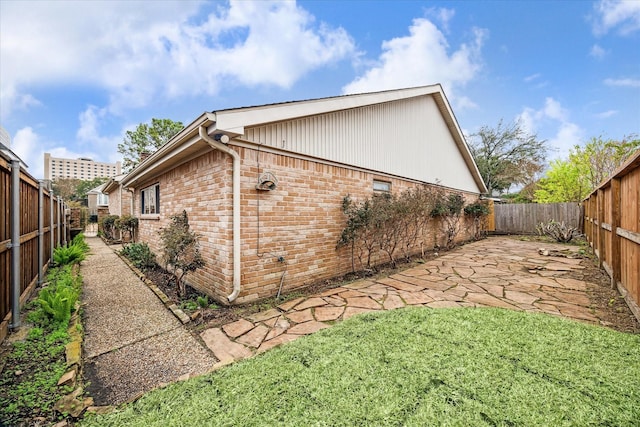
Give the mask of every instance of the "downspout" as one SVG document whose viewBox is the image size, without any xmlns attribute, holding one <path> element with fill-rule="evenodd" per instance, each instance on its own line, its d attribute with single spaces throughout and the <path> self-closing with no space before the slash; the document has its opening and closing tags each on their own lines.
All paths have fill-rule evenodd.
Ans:
<svg viewBox="0 0 640 427">
<path fill-rule="evenodd" d="M 233 224 L 233 290 L 231 294 L 227 296 L 229 303 L 233 302 L 238 296 L 240 292 L 241 283 L 240 264 L 241 257 L 240 246 L 240 157 L 238 153 L 221 142 L 215 140 L 208 135 L 206 126 L 202 125 L 199 128 L 199 134 L 202 139 L 213 148 L 221 151 L 231 156 L 233 161 L 232 180 L 233 208 L 232 220 Z"/>
</svg>

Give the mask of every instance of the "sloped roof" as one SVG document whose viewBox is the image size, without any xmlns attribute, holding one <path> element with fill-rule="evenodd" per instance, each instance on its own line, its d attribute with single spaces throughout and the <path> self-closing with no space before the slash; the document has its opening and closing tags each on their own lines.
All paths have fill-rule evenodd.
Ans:
<svg viewBox="0 0 640 427">
<path fill-rule="evenodd" d="M 246 128 L 269 123 L 279 122 L 383 103 L 428 95 L 432 96 L 476 184 L 481 192 L 486 192 L 486 188 L 449 103 L 440 85 L 436 84 L 427 86 L 348 95 L 247 107 L 228 109 L 204 113 L 177 134 L 153 154 L 136 166 L 121 182 L 125 187 L 134 187 L 140 182 L 158 175 L 192 158 L 210 147 L 198 135 L 199 126 L 205 125 L 209 134 L 220 133 L 226 134 L 231 138 L 243 135 Z"/>
</svg>

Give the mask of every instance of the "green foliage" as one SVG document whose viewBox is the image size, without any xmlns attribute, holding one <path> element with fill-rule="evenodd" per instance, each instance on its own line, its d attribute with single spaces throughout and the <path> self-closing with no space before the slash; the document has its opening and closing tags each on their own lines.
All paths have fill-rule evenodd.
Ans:
<svg viewBox="0 0 640 427">
<path fill-rule="evenodd" d="M 72 245 L 77 247 L 81 249 L 82 251 L 86 253 L 89 251 L 89 247 L 85 240 L 85 237 L 83 233 L 78 233 L 73 239 L 71 243 Z"/>
<path fill-rule="evenodd" d="M 44 288 L 39 292 L 38 300 L 44 312 L 55 322 L 66 322 L 69 318 L 77 298 L 77 294 L 73 289 L 66 287 L 58 287 L 53 291 L 48 288 Z"/>
<path fill-rule="evenodd" d="M 153 118 L 151 124 L 143 123 L 138 125 L 134 131 L 127 131 L 123 142 L 118 144 L 118 152 L 123 155 L 123 168 L 126 173 L 134 168 L 141 160 L 141 156 L 145 153 L 152 153 L 166 143 L 184 127 L 181 122 L 177 122 L 167 119 L 159 119 Z"/>
<path fill-rule="evenodd" d="M 85 255 L 86 251 L 80 246 L 72 244 L 67 246 L 61 246 L 54 249 L 53 258 L 53 263 L 59 266 L 70 264 L 78 264 L 85 259 Z"/>
<path fill-rule="evenodd" d="M 553 160 L 544 177 L 538 182 L 537 188 L 534 194 L 534 200 L 539 203 L 580 202 L 588 195 L 592 187 L 588 180 L 585 165 L 578 162 L 567 161 L 563 160 Z"/>
<path fill-rule="evenodd" d="M 82 279 L 70 265 L 50 268 L 47 275 L 48 286 L 41 291 L 35 300 L 25 305 L 26 319 L 35 326 L 30 330 L 25 341 L 14 342 L 12 351 L 5 355 L 8 366 L 14 368 L 0 371 L 0 425 L 30 425 L 35 418 L 42 417 L 43 425 L 55 423 L 58 417 L 53 408 L 55 403 L 59 400 L 62 394 L 71 391 L 57 386 L 57 382 L 66 370 L 65 355 L 65 345 L 69 342 L 68 323 L 75 302 L 79 297 Z M 16 368 L 22 372 L 16 376 Z"/>
<path fill-rule="evenodd" d="M 552 162 L 544 177 L 539 181 L 535 193 L 534 200 L 539 203 L 574 202 L 580 202 L 594 189 L 609 176 L 640 148 L 640 139 L 627 138 L 620 141 L 606 140 L 600 137 L 592 139 L 583 146 L 576 145 L 570 151 L 568 159 L 564 160 L 559 159 Z"/>
<path fill-rule="evenodd" d="M 117 229 L 116 222 L 120 217 L 116 215 L 108 215 L 100 220 L 100 228 L 101 228 L 105 238 L 108 240 L 115 240 L 115 233 Z"/>
<path fill-rule="evenodd" d="M 547 148 L 545 140 L 538 140 L 537 135 L 528 135 L 520 122 L 505 125 L 501 119 L 496 128 L 484 126 L 477 133 L 470 135 L 470 149 L 490 195 L 496 193 L 501 194 L 515 184 L 527 184 L 535 181 L 535 176 L 541 172 L 545 164 Z"/>
<path fill-rule="evenodd" d="M 464 208 L 464 214 L 473 217 L 481 217 L 489 215 L 490 209 L 486 201 L 478 201 L 467 205 Z"/>
<path fill-rule="evenodd" d="M 149 247 L 146 243 L 133 243 L 123 247 L 123 249 L 119 252 L 126 257 L 138 268 L 144 271 L 152 268 L 156 266 L 156 257 Z"/>
<path fill-rule="evenodd" d="M 48 286 L 40 290 L 37 301 L 40 310 L 35 310 L 30 313 L 30 321 L 37 325 L 42 326 L 48 325 L 52 320 L 54 324 L 66 324 L 70 316 L 74 309 L 74 306 L 79 297 L 81 285 L 81 279 L 73 273 L 71 265 L 67 265 L 57 269 L 51 269 L 47 277 L 49 282 Z"/>
<path fill-rule="evenodd" d="M 129 238 L 127 239 L 130 241 L 135 241 L 135 236 L 139 223 L 138 218 L 134 217 L 130 215 L 124 215 L 121 217 L 115 219 L 114 223 L 114 227 L 120 231 L 124 241 L 124 233 L 128 234 Z"/>
<path fill-rule="evenodd" d="M 209 305 L 209 301 L 208 296 L 198 296 L 197 299 L 197 303 L 199 307 L 204 308 L 208 307 Z"/>
<path fill-rule="evenodd" d="M 190 230 L 187 213 L 185 210 L 181 213 L 170 217 L 172 222 L 168 227 L 161 228 L 159 232 L 163 245 L 164 260 L 167 266 L 171 268 L 172 273 L 175 277 L 178 288 L 178 294 L 182 296 L 186 293 L 185 283 L 183 281 L 184 276 L 188 273 L 203 267 L 205 263 L 200 252 L 197 234 Z"/>
</svg>

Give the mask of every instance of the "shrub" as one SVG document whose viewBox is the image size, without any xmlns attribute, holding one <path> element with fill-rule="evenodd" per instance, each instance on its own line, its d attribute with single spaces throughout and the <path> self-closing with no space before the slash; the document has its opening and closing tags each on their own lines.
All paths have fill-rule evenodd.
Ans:
<svg viewBox="0 0 640 427">
<path fill-rule="evenodd" d="M 205 265 L 199 249 L 198 236 L 195 232 L 191 231 L 189 226 L 187 213 L 184 209 L 181 214 L 178 214 L 171 217 L 172 223 L 167 227 L 161 228 L 159 232 L 163 244 L 164 260 L 176 280 L 178 295 L 183 296 L 186 292 L 186 287 L 183 280 L 185 275 L 189 272 L 197 270 Z"/>
<path fill-rule="evenodd" d="M 156 264 L 156 257 L 149 247 L 146 243 L 132 243 L 123 248 L 120 253 L 127 258 L 138 268 L 142 270 L 147 270 L 153 268 Z"/>
<path fill-rule="evenodd" d="M 120 218 L 116 215 L 108 215 L 101 219 L 100 224 L 102 230 L 104 234 L 104 237 L 108 240 L 115 240 L 115 232 L 117 228 L 115 224 L 117 219 Z"/>
<path fill-rule="evenodd" d="M 456 237 L 460 229 L 460 218 L 462 214 L 464 203 L 464 197 L 458 193 L 452 193 L 446 194 L 440 190 L 434 207 L 430 213 L 432 217 L 440 219 L 442 228 L 446 238 L 445 248 L 451 248 Z"/>
<path fill-rule="evenodd" d="M 128 241 L 135 241 L 135 234 L 137 230 L 139 222 L 138 223 L 138 218 L 128 215 L 123 215 L 122 217 L 115 219 L 114 224 L 115 228 L 121 231 L 121 235 L 124 241 L 124 233 L 128 234 Z"/>
<path fill-rule="evenodd" d="M 490 214 L 490 209 L 488 203 L 485 201 L 477 201 L 464 207 L 464 214 L 472 218 L 473 230 L 473 234 L 475 241 L 481 238 L 485 231 L 484 227 L 485 223 L 484 219 Z"/>
<path fill-rule="evenodd" d="M 558 222 L 554 220 L 551 220 L 547 223 L 540 223 L 537 228 L 538 233 L 541 235 L 546 235 L 556 240 L 557 242 L 566 243 L 570 242 L 574 236 L 578 234 L 577 228 L 568 226 L 563 222 Z"/>
<path fill-rule="evenodd" d="M 425 232 L 428 226 L 429 218 L 429 212 L 434 208 L 436 199 L 434 189 L 424 186 L 403 191 L 399 196 L 386 193 L 374 195 L 361 202 L 355 202 L 347 195 L 343 200 L 342 209 L 347 218 L 346 225 L 336 247 L 351 246 L 352 268 L 355 272 L 355 261 L 356 255 L 363 267 L 370 268 L 372 256 L 378 251 L 385 253 L 392 265 L 396 264 L 398 250 L 407 258 L 419 247 L 423 247 Z"/>
</svg>

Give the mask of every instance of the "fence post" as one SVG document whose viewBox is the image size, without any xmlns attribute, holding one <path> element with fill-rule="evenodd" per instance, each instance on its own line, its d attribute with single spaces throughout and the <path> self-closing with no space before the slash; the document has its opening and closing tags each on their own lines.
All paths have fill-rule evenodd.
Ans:
<svg viewBox="0 0 640 427">
<path fill-rule="evenodd" d="M 62 212 L 63 240 L 63 246 L 67 246 L 67 223 L 66 208 L 66 204 L 63 200 L 62 203 Z"/>
<path fill-rule="evenodd" d="M 54 240 L 54 198 L 53 191 L 51 190 L 49 191 L 50 209 L 50 253 L 50 257 L 49 262 L 52 263 L 53 262 Z"/>
<path fill-rule="evenodd" d="M 57 204 L 57 247 L 60 247 L 62 240 L 61 231 L 62 233 L 61 220 L 61 200 L 59 195 L 56 200 Z"/>
<path fill-rule="evenodd" d="M 605 208 L 604 205 L 604 192 L 602 189 L 598 189 L 597 194 L 597 202 L 598 232 L 597 234 L 598 238 L 598 250 L 599 268 L 603 268 L 603 263 L 605 259 L 605 243 L 605 235 L 604 230 L 602 226 L 604 219 Z"/>
<path fill-rule="evenodd" d="M 11 160 L 11 254 L 12 261 L 11 268 L 11 297 L 12 321 L 9 327 L 14 330 L 20 327 L 20 295 L 21 291 L 20 276 L 20 199 L 19 195 L 20 185 L 20 160 Z"/>
<path fill-rule="evenodd" d="M 44 254 L 44 184 L 42 180 L 40 180 L 38 188 L 38 285 L 42 284 L 43 280 Z"/>
<path fill-rule="evenodd" d="M 621 279 L 621 256 L 620 239 L 617 233 L 617 228 L 620 227 L 621 217 L 620 182 L 621 182 L 620 178 L 612 178 L 611 183 L 611 200 L 612 198 L 611 209 L 611 267 L 612 271 L 611 278 L 611 285 L 613 289 L 617 289 L 617 284 Z"/>
</svg>

